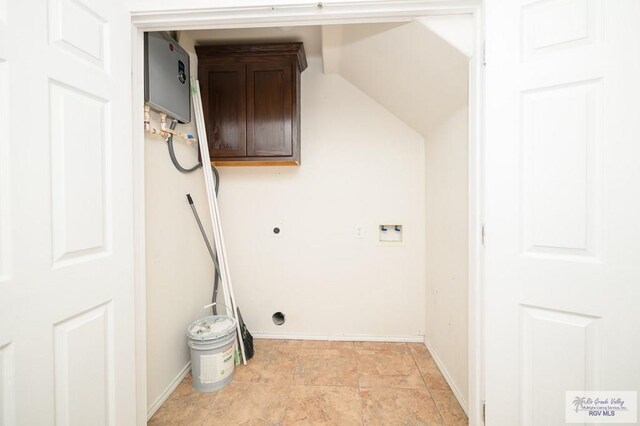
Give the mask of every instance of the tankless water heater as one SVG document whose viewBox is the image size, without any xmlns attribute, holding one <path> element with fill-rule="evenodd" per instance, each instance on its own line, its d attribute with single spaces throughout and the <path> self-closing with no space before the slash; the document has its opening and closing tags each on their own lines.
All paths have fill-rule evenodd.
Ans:
<svg viewBox="0 0 640 426">
<path fill-rule="evenodd" d="M 183 123 L 191 122 L 190 83 L 189 78 L 190 74 L 188 53 L 172 38 L 166 32 L 150 32 L 145 34 L 145 102 L 153 108 L 165 113 Z"/>
</svg>

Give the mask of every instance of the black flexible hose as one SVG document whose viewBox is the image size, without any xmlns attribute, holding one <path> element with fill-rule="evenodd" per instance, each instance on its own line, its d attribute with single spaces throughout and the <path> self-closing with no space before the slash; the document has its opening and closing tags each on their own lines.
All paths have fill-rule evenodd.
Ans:
<svg viewBox="0 0 640 426">
<path fill-rule="evenodd" d="M 202 163 L 200 162 L 188 169 L 181 166 L 176 157 L 173 144 L 173 136 L 171 133 L 168 139 L 167 144 L 168 148 L 170 157 L 173 164 L 180 172 L 185 173 L 190 173 L 202 167 Z M 177 123 L 175 120 L 172 120 L 170 127 L 171 130 L 174 130 Z"/>
<path fill-rule="evenodd" d="M 180 164 L 175 155 L 173 143 L 173 136 L 171 133 L 167 141 L 168 148 L 171 160 L 176 169 L 183 173 L 190 173 L 202 167 L 202 162 L 198 162 L 197 164 L 190 168 L 185 168 Z M 211 166 L 213 172 L 215 176 L 215 191 L 217 196 L 219 188 L 219 174 L 216 168 L 212 164 Z M 178 121 L 172 120 L 170 127 L 171 131 L 175 129 L 177 122 Z"/>
<path fill-rule="evenodd" d="M 218 194 L 219 186 L 219 174 L 217 169 L 212 163 L 211 167 L 215 177 L 215 191 L 216 195 Z"/>
<path fill-rule="evenodd" d="M 173 143 L 173 134 L 170 134 L 167 143 L 170 157 L 172 162 L 176 169 L 183 173 L 190 173 L 202 167 L 203 163 L 200 161 L 192 167 L 187 169 L 182 166 L 176 158 Z M 214 263 L 215 272 L 214 275 L 214 286 L 212 296 L 212 311 L 213 315 L 217 315 L 217 306 L 216 304 L 219 285 L 220 273 L 219 266 L 217 262 L 217 256 L 212 252 Z M 215 177 L 215 192 L 217 197 L 219 187 L 219 174 L 216 168 L 211 164 L 212 171 Z M 177 124 L 177 120 L 171 120 L 170 129 L 174 130 Z M 205 241 L 208 246 L 208 242 L 205 238 Z M 201 228 L 202 232 L 205 231 Z"/>
</svg>

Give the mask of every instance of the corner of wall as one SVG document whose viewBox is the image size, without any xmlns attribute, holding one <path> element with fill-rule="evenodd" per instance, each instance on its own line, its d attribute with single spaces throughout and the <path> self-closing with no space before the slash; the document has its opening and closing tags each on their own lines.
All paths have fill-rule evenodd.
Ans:
<svg viewBox="0 0 640 426">
<path fill-rule="evenodd" d="M 162 405 L 170 396 L 188 374 L 191 370 L 191 362 L 189 361 L 184 367 L 177 375 L 169 384 L 165 390 L 158 396 L 156 400 L 152 402 L 148 408 L 147 413 L 147 421 L 149 421 Z"/>
<path fill-rule="evenodd" d="M 469 325 L 468 306 L 469 294 L 468 259 L 469 235 L 468 226 L 469 214 L 468 181 L 468 110 L 466 106 L 456 111 L 426 136 L 425 150 L 426 172 L 426 294 L 426 307 L 425 340 L 437 359 L 440 369 L 447 372 L 449 384 L 460 395 L 459 399 L 466 401 L 468 397 L 468 335 Z"/>
<path fill-rule="evenodd" d="M 436 351 L 430 343 L 428 338 L 426 335 L 424 338 L 424 343 L 445 380 L 451 389 L 453 393 L 463 410 L 468 417 L 469 411 L 467 398 L 457 385 Z"/>
</svg>

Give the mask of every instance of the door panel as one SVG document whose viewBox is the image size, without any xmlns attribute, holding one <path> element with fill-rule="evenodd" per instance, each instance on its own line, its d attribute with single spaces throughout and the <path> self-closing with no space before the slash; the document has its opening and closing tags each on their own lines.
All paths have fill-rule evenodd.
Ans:
<svg viewBox="0 0 640 426">
<path fill-rule="evenodd" d="M 54 355 L 56 424 L 110 424 L 114 416 L 115 402 L 113 348 L 112 302 L 111 301 L 54 325 Z M 91 379 L 83 376 L 88 372 L 93 372 Z M 92 356 L 85 356 L 89 350 Z"/>
<path fill-rule="evenodd" d="M 521 360 L 522 414 L 523 424 L 546 425 L 564 424 L 564 394 L 565 390 L 596 389 L 600 364 L 599 350 L 601 346 L 601 318 L 585 315 L 535 307 L 522 306 L 520 327 L 522 356 Z"/>
<path fill-rule="evenodd" d="M 5 425 L 16 425 L 15 387 L 15 374 L 13 342 L 6 342 L 0 348 L 0 424 Z"/>
<path fill-rule="evenodd" d="M 108 137 L 105 132 L 109 128 L 108 117 L 108 102 L 91 94 L 61 84 L 50 80 L 51 158 L 52 198 L 52 239 L 54 268 L 72 262 L 88 261 L 98 255 L 108 253 L 112 219 L 108 201 L 111 197 L 105 184 L 111 181 L 106 165 L 108 161 Z"/>
<path fill-rule="evenodd" d="M 4 292 L 11 284 L 13 260 L 12 255 L 10 192 L 10 175 L 11 165 L 9 139 L 9 87 L 8 83 L 9 55 L 7 39 L 9 29 L 6 21 L 7 13 L 7 5 L 5 0 L 0 0 L 0 297 L 4 296 Z M 8 333 L 0 332 L 0 425 L 16 425 L 15 358 L 15 351 L 14 336 Z M 1 297 L 0 299 L 0 322 L 2 317 L 2 311 L 5 307 Z M 0 330 L 4 329 L 2 323 L 0 323 Z"/>
<path fill-rule="evenodd" d="M 6 20 L 7 5 L 5 0 L 0 0 L 0 286 L 9 279 L 10 275 L 11 258 L 10 219 L 9 179 L 10 175 L 10 149 L 8 141 L 9 135 L 9 87 L 8 60 L 9 56 L 8 47 L 8 27 Z M 4 344 L 0 341 L 0 347 Z M 0 398 L 0 404 L 2 404 L 2 398 Z"/>
<path fill-rule="evenodd" d="M 132 198 L 130 20 L 123 3 L 94 0 L 43 0 L 27 2 L 7 2 L 4 19 L 0 24 L 0 390 L 0 425 L 46 425 L 127 424 L 135 423 L 135 401 Z"/>
<path fill-rule="evenodd" d="M 248 156 L 291 156 L 293 147 L 292 130 L 292 121 L 293 117 L 292 102 L 293 91 L 292 86 L 292 63 L 276 59 L 265 63 L 247 65 L 248 92 L 248 113 L 247 148 Z"/>
<path fill-rule="evenodd" d="M 601 176 L 602 80 L 596 79 L 523 91 L 521 95 L 522 169 L 522 192 L 521 205 L 522 253 L 528 255 L 543 254 L 594 258 L 600 249 L 601 219 L 599 212 Z"/>
<path fill-rule="evenodd" d="M 640 125 L 636 115 L 640 108 L 640 25 L 640 3 L 633 0 L 556 0 L 507 2 L 488 0 L 486 4 L 486 201 L 486 377 L 487 425 L 565 425 L 565 390 L 640 390 L 640 371 L 635 367 L 640 356 L 640 321 L 634 301 L 640 299 L 640 226 L 636 223 L 640 213 L 640 144 Z"/>
<path fill-rule="evenodd" d="M 246 73 L 244 64 L 236 64 L 224 62 L 212 62 L 201 66 L 205 75 L 200 77 L 203 100 L 203 112 L 205 116 L 210 153 L 215 157 L 245 157 L 247 152 L 246 139 Z"/>
</svg>

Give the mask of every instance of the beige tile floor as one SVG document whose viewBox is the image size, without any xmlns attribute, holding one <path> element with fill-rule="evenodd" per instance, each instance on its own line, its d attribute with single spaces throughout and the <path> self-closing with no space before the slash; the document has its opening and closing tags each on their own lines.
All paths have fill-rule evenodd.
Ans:
<svg viewBox="0 0 640 426">
<path fill-rule="evenodd" d="M 191 388 L 191 375 L 187 376 L 149 422 L 150 425 L 382 425 L 468 425 L 467 418 L 424 345 L 415 343 L 341 342 L 255 339 L 256 354 L 247 366 L 238 366 L 233 382 L 222 390 L 211 393 L 199 393 Z"/>
</svg>

